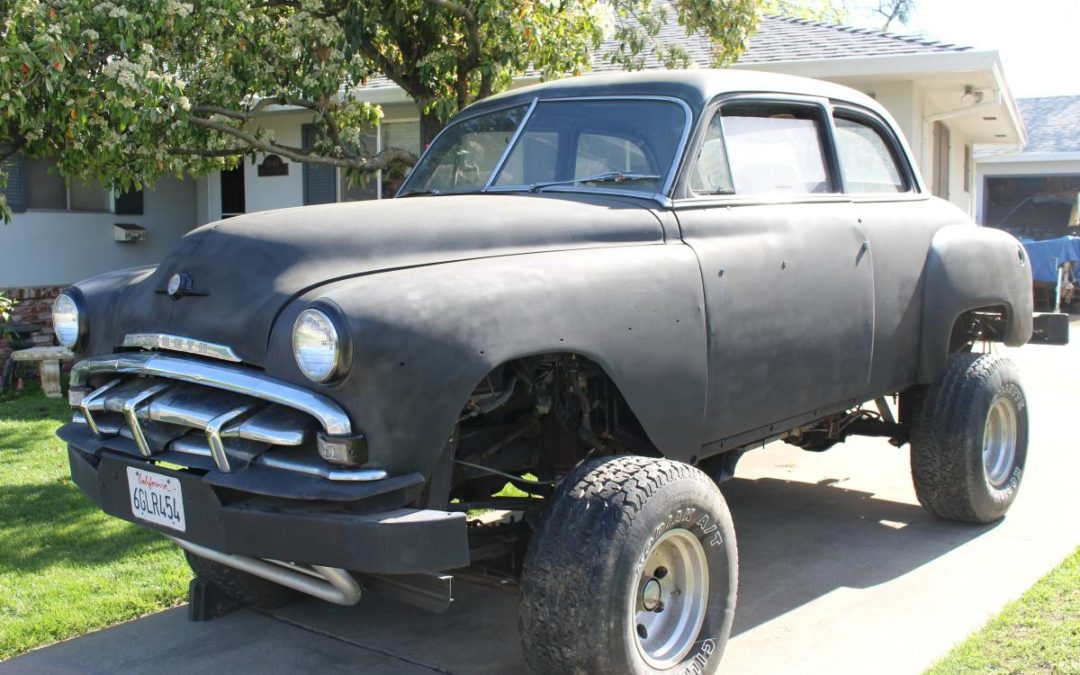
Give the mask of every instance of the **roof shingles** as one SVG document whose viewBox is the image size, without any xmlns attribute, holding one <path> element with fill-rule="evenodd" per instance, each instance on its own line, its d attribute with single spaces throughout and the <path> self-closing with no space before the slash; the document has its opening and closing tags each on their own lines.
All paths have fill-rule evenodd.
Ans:
<svg viewBox="0 0 1080 675">
<path fill-rule="evenodd" d="M 1030 153 L 1080 152 L 1080 95 L 1017 99 L 1017 103 L 1028 134 L 1028 142 L 1023 152 Z"/>
<path fill-rule="evenodd" d="M 938 52 L 968 51 L 972 48 L 911 36 L 907 36 L 844 25 L 812 21 L 786 16 L 768 15 L 761 18 L 757 32 L 752 36 L 749 47 L 738 59 L 739 64 L 763 64 L 780 62 Z M 712 48 L 708 39 L 699 35 L 687 36 L 684 29 L 675 22 L 669 22 L 661 30 L 657 41 L 666 44 L 680 44 L 697 67 L 709 67 L 712 62 Z M 593 55 L 593 72 L 617 70 L 619 66 L 605 62 L 603 55 L 616 48 L 618 44 L 613 40 L 604 43 Z M 650 54 L 645 63 L 646 69 L 660 66 Z"/>
</svg>

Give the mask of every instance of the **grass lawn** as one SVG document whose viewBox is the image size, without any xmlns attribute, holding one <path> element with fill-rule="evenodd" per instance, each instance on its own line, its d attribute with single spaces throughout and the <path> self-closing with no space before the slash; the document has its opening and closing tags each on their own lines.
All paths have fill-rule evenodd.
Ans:
<svg viewBox="0 0 1080 675">
<path fill-rule="evenodd" d="M 56 428 L 71 418 L 66 402 L 47 399 L 37 389 L 31 390 L 0 398 L 0 659 L 5 659 L 38 646 L 78 635 L 184 601 L 190 574 L 179 550 L 160 536 L 101 513 L 71 482 L 65 447 L 53 434 Z"/>
<path fill-rule="evenodd" d="M 1008 674 L 1042 673 L 1055 675 L 1080 674 L 1080 547 L 1069 558 L 1025 593 L 1021 598 L 1011 603 L 981 630 L 956 647 L 950 654 L 928 671 L 928 675 L 951 675 L 963 673 Z"/>
</svg>

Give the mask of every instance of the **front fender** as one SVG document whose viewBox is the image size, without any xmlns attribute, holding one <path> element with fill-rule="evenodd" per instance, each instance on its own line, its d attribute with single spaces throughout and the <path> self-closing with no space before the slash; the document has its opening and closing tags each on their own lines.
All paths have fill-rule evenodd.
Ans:
<svg viewBox="0 0 1080 675">
<path fill-rule="evenodd" d="M 522 356 L 557 352 L 578 353 L 598 363 L 611 377 L 655 445 L 667 455 L 685 461 L 698 452 L 705 405 L 707 360 L 702 288 L 698 266 L 691 250 L 679 243 L 549 252 L 479 259 L 385 272 L 333 283 L 311 292 L 284 308 L 271 335 L 269 371 L 278 377 L 308 384 L 297 371 L 289 346 L 289 330 L 297 314 L 313 300 L 334 303 L 345 315 L 352 342 L 352 367 L 342 382 L 321 388 L 348 410 L 356 427 L 368 437 L 371 459 L 392 471 L 429 471 L 445 444 L 467 397 L 484 376 L 500 364 Z"/>
<path fill-rule="evenodd" d="M 151 276 L 156 271 L 156 264 L 115 270 L 94 276 L 72 285 L 72 289 L 79 294 L 85 307 L 87 326 L 87 339 L 79 346 L 77 356 L 81 357 L 97 354 L 109 354 L 122 342 L 125 322 L 116 319 L 131 309 L 125 306 L 126 292 Z"/>
<path fill-rule="evenodd" d="M 933 236 L 925 268 L 924 307 L 918 377 L 919 382 L 924 384 L 936 381 L 944 371 L 949 351 L 952 332 L 957 320 L 964 312 L 987 307 L 1004 307 L 1006 322 L 1004 342 L 1011 347 L 1026 344 L 1031 337 L 1033 302 L 1031 269 L 1025 252 L 1019 241 L 1004 231 L 969 225 L 951 225 L 942 228 Z"/>
</svg>

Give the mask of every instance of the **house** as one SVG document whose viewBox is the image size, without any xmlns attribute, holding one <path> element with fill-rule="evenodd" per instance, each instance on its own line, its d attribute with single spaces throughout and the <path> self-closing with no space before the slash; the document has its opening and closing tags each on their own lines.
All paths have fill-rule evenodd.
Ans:
<svg viewBox="0 0 1080 675">
<path fill-rule="evenodd" d="M 155 263 L 192 227 L 243 212 L 327 202 L 391 197 L 396 185 L 380 176 L 363 186 L 347 186 L 336 169 L 295 164 L 274 156 L 260 155 L 234 170 L 195 180 L 164 179 L 137 195 L 114 196 L 97 185 L 64 180 L 48 173 L 49 160 L 15 158 L 7 195 L 18 211 L 11 224 L 0 228 L 0 289 L 22 300 L 20 315 L 41 323 L 48 302 L 64 285 L 96 273 L 125 266 Z M 735 67 L 786 73 L 830 80 L 859 89 L 877 99 L 892 113 L 903 130 L 932 191 L 975 215 L 973 144 L 994 143 L 1023 147 L 1026 135 L 995 50 L 982 51 L 920 38 L 778 16 L 767 16 Z M 401 147 L 420 152 L 420 133 L 416 107 L 398 86 L 379 78 L 358 92 L 362 98 L 383 105 L 385 117 L 369 138 L 368 148 Z M 310 112 L 280 108 L 266 112 L 263 121 L 285 144 L 306 145 L 311 141 Z M 683 45 L 698 66 L 707 67 L 711 60 L 708 40 L 687 37 L 681 27 L 668 25 L 660 39 Z M 143 228 L 144 240 L 127 241 L 133 226 Z M 594 71 L 614 69 L 598 57 L 594 58 Z M 528 84 L 538 78 L 533 74 L 518 79 L 514 86 Z"/>
<path fill-rule="evenodd" d="M 1014 228 L 1033 235 L 1060 236 L 1066 227 L 1077 225 L 1080 193 L 1080 96 L 1053 96 L 1018 100 L 1021 115 L 1029 135 L 1028 143 L 1021 151 L 993 149 L 977 153 L 976 160 L 977 191 L 979 208 L 975 216 L 981 224 Z"/>
</svg>

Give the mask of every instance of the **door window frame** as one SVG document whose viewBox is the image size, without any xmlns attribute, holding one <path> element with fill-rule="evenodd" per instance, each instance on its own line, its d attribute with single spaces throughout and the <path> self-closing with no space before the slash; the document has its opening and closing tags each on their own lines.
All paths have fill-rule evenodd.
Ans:
<svg viewBox="0 0 1080 675">
<path fill-rule="evenodd" d="M 705 107 L 699 123 L 679 171 L 674 193 L 674 203 L 676 207 L 691 208 L 705 206 L 717 202 L 729 205 L 741 204 L 824 202 L 849 201 L 851 197 L 845 194 L 837 156 L 831 102 L 826 98 L 802 95 L 775 93 L 746 93 L 737 92 L 719 95 Z M 821 147 L 827 176 L 834 191 L 826 193 L 796 194 L 792 195 L 778 194 L 767 195 L 753 194 L 697 195 L 689 189 L 690 178 L 709 129 L 715 116 L 720 113 L 723 107 L 733 103 L 788 105 L 813 109 L 818 122 Z M 722 135 L 726 154 L 727 145 L 726 138 Z"/>
<path fill-rule="evenodd" d="M 848 195 L 855 200 L 890 200 L 921 195 L 922 189 L 908 155 L 896 134 L 889 125 L 877 114 L 865 108 L 847 103 L 836 102 L 832 106 L 833 125 L 835 130 L 835 118 L 838 116 L 864 125 L 876 132 L 886 145 L 905 185 L 906 189 L 900 192 L 855 193 Z M 838 144 L 835 150 L 839 160 Z"/>
<path fill-rule="evenodd" d="M 686 147 L 687 151 L 681 164 L 673 192 L 673 208 L 700 208 L 715 204 L 742 205 L 784 203 L 828 203 L 842 201 L 895 201 L 927 199 L 926 189 L 913 166 L 910 155 L 892 127 L 875 111 L 851 102 L 797 94 L 732 92 L 715 97 L 704 109 L 696 130 Z M 831 181 L 838 192 L 823 194 L 779 195 L 696 195 L 689 188 L 690 178 L 713 118 L 724 105 L 736 101 L 804 105 L 813 106 L 823 113 L 823 151 Z M 909 188 L 904 192 L 850 194 L 846 191 L 841 170 L 836 139 L 835 117 L 837 113 L 868 125 L 883 137 Z"/>
</svg>

